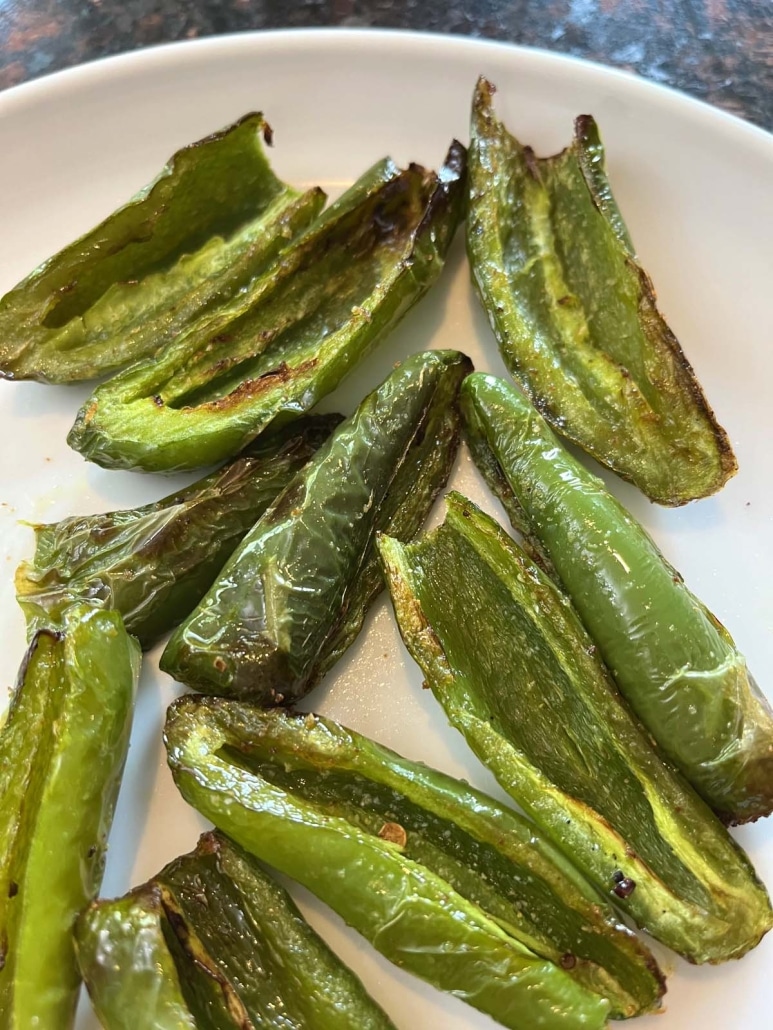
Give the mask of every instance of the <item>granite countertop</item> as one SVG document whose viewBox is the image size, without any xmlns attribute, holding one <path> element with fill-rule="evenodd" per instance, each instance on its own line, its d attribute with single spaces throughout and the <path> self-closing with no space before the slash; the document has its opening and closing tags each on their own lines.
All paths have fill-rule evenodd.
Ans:
<svg viewBox="0 0 773 1030">
<path fill-rule="evenodd" d="M 483 37 L 563 52 L 634 71 L 651 80 L 679 89 L 773 131 L 773 4 L 768 0 L 235 0 L 0 0 L 0 88 L 103 56 L 155 44 L 227 32 L 309 26 L 331 26 L 399 28 Z"/>
</svg>

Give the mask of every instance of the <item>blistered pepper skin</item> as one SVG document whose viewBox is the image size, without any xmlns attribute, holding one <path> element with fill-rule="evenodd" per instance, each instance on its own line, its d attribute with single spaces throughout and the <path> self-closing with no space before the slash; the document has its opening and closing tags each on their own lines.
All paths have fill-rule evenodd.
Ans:
<svg viewBox="0 0 773 1030">
<path fill-rule="evenodd" d="M 773 926 L 770 902 L 749 861 L 705 803 L 663 759 L 627 709 L 569 601 L 496 522 L 460 495 L 451 493 L 444 525 L 409 546 L 382 536 L 379 544 L 402 637 L 450 720 L 510 794 L 591 881 L 650 934 L 691 961 L 715 963 L 742 956 Z"/>
<path fill-rule="evenodd" d="M 16 574 L 17 599 L 25 612 L 29 634 L 44 626 L 55 627 L 60 611 L 79 598 L 119 610 L 127 629 L 147 648 L 177 625 L 196 606 L 242 538 L 305 464 L 341 419 L 337 414 L 305 417 L 266 440 L 257 441 L 233 461 L 182 491 L 141 508 L 88 516 L 72 516 L 54 524 L 35 526 L 36 548 L 33 560 L 22 564 Z"/>
<path fill-rule="evenodd" d="M 247 850 L 308 887 L 393 962 L 461 998 L 509 1027 L 603 1026 L 606 1011 L 622 1017 L 657 1008 L 665 984 L 653 958 L 615 918 L 610 907 L 533 825 L 477 790 L 399 755 L 329 720 L 279 709 L 264 710 L 226 699 L 185 696 L 174 703 L 168 714 L 165 737 L 172 774 L 185 799 Z"/>
<path fill-rule="evenodd" d="M 326 196 L 318 187 L 301 194 L 273 175 L 261 141 L 272 134 L 262 115 L 253 112 L 227 128 L 178 151 L 156 179 L 87 234 L 52 256 L 0 300 L 0 377 L 58 383 L 92 379 L 150 355 L 247 286 L 319 214 Z"/>
<path fill-rule="evenodd" d="M 369 605 L 384 586 L 374 539 L 382 529 L 407 540 L 418 531 L 451 469 L 459 439 L 458 388 L 472 366 L 468 359 L 456 351 L 430 351 L 411 356 L 360 404 L 354 415 L 340 425 L 242 542 L 196 610 L 173 634 L 161 658 L 161 668 L 189 686 L 203 692 L 247 698 L 263 705 L 289 703 L 303 697 L 349 646 L 360 629 Z"/>
<path fill-rule="evenodd" d="M 738 469 L 727 435 L 717 421 L 676 338 L 657 309 L 652 282 L 638 262 L 605 173 L 604 151 L 594 119 L 587 115 L 576 119 L 574 143 L 553 157 L 539 158 L 510 134 L 493 111 L 493 86 L 481 77 L 472 102 L 467 246 L 473 280 L 508 368 L 552 427 L 661 504 L 676 505 L 717 492 Z"/>
<path fill-rule="evenodd" d="M 149 883 L 118 899 L 93 901 L 80 915 L 75 926 L 74 942 L 79 968 L 101 1026 L 107 1030 L 136 1030 L 140 1027 L 152 1027 L 156 1030 L 198 1030 L 197 1022 L 185 998 L 176 966 L 168 947 L 164 931 L 165 912 L 160 887 Z"/>
<path fill-rule="evenodd" d="M 135 1030 L 139 1027 L 170 1030 L 216 1026 L 220 1030 L 254 1028 L 285 1030 L 396 1030 L 390 1020 L 368 995 L 359 979 L 343 965 L 303 918 L 285 890 L 268 875 L 252 857 L 219 833 L 204 833 L 194 851 L 171 862 L 153 880 L 121 899 L 95 902 L 79 917 L 75 937 L 78 960 L 93 1003 L 105 1030 Z"/>
<path fill-rule="evenodd" d="M 230 457 L 271 426 L 272 430 L 309 410 L 339 382 L 429 288 L 441 272 L 446 253 L 463 212 L 466 177 L 466 150 L 454 141 L 438 174 L 413 165 L 402 172 L 388 159 L 371 168 L 234 301 L 178 338 L 153 360 L 139 362 L 97 389 L 80 410 L 67 441 L 87 458 L 106 467 L 166 471 L 198 468 Z"/>
<path fill-rule="evenodd" d="M 725 823 L 741 823 L 767 815 L 773 810 L 773 714 L 726 629 L 689 590 L 646 532 L 597 478 L 567 452 L 537 412 L 508 384 L 490 375 L 476 374 L 467 379 L 461 393 L 467 435 L 475 461 L 536 554 L 566 590 L 626 700 L 666 754 Z"/>
<path fill-rule="evenodd" d="M 18 1030 L 68 1028 L 73 1020 L 80 980 L 72 948 L 71 931 L 78 912 L 96 895 L 101 881 L 109 831 L 127 750 L 140 658 L 137 643 L 127 635 L 118 614 L 79 603 L 64 613 L 58 633 L 44 630 L 35 637 L 27 653 L 0 741 L 0 1028 Z"/>
</svg>

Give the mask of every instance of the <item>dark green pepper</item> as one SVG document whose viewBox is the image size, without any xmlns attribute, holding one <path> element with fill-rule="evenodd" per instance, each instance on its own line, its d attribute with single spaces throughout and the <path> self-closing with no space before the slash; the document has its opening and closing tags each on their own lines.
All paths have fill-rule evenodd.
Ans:
<svg viewBox="0 0 773 1030">
<path fill-rule="evenodd" d="M 174 633 L 161 658 L 161 668 L 189 686 L 210 693 L 248 697 L 263 704 L 288 703 L 305 695 L 356 638 L 370 603 L 384 587 L 374 537 L 381 529 L 408 540 L 420 528 L 436 495 L 446 481 L 457 450 L 459 427 L 457 396 L 461 382 L 472 366 L 467 358 L 455 351 L 430 351 L 411 356 L 386 379 L 330 437 L 243 541 L 197 609 Z"/>
<path fill-rule="evenodd" d="M 127 750 L 140 657 L 138 645 L 125 631 L 119 614 L 79 603 L 63 613 L 59 633 L 44 629 L 35 636 L 25 658 L 5 725 L 0 736 L 0 1029 L 9 1030 L 68 1027 L 73 1018 L 80 981 L 70 934 L 77 914 L 98 893 L 103 871 L 107 840 Z"/>
<path fill-rule="evenodd" d="M 374 166 L 337 201 L 236 300 L 177 339 L 156 358 L 135 365 L 98 388 L 81 409 L 67 440 L 89 459 L 107 467 L 138 468 L 152 471 L 197 468 L 233 455 L 264 430 L 297 418 L 338 385 L 342 378 L 428 289 L 441 271 L 448 246 L 462 214 L 467 152 L 454 142 L 439 174 L 413 165 L 401 172 L 389 159 Z"/>
<path fill-rule="evenodd" d="M 77 958 L 93 1004 L 105 1030 L 179 1030 L 183 1028 L 307 1030 L 394 1030 L 393 1024 L 366 992 L 361 982 L 333 953 L 305 921 L 287 893 L 250 856 L 217 832 L 203 834 L 195 851 L 171 862 L 150 882 L 116 901 L 96 901 L 79 917 L 75 937 Z"/>
<path fill-rule="evenodd" d="M 319 214 L 326 196 L 319 188 L 300 194 L 273 175 L 260 140 L 270 141 L 270 129 L 260 114 L 249 114 L 233 125 L 177 152 L 158 177 L 122 208 L 40 266 L 0 300 L 0 377 L 61 383 L 94 378 L 151 354 L 185 330 L 196 318 L 237 295 Z"/>
<path fill-rule="evenodd" d="M 511 795 L 593 883 L 656 938 L 694 962 L 717 962 L 740 956 L 756 945 L 773 924 L 770 902 L 749 861 L 712 812 L 660 755 L 626 707 L 569 601 L 494 521 L 458 494 L 450 494 L 446 523 L 411 546 L 383 536 L 379 544 L 402 636 L 451 722 Z"/>
<path fill-rule="evenodd" d="M 241 539 L 309 459 L 339 421 L 340 415 L 309 416 L 270 437 L 257 441 L 231 463 L 181 491 L 140 508 L 97 515 L 69 517 L 55 524 L 36 526 L 36 551 L 32 563 L 23 563 L 16 575 L 17 596 L 32 631 L 55 622 L 62 609 L 79 597 L 119 610 L 129 631 L 147 648 L 181 621 L 201 599 Z"/>
<path fill-rule="evenodd" d="M 637 260 L 604 170 L 604 152 L 594 120 L 588 115 L 576 119 L 574 142 L 557 156 L 541 159 L 509 134 L 492 109 L 493 86 L 481 77 L 473 101 L 470 153 L 470 194 L 466 241 L 473 279 L 496 336 L 506 366 L 553 427 L 659 503 L 676 505 L 717 492 L 738 468 L 727 435 L 717 423 L 684 354 L 656 306 L 653 285 Z"/>
<path fill-rule="evenodd" d="M 303 884 L 347 921 L 391 961 L 487 1013 L 507 1027 L 529 1030 L 604 1026 L 609 1008 L 622 1015 L 657 1006 L 663 981 L 651 955 L 616 920 L 604 901 L 534 828 L 510 810 L 463 783 L 410 761 L 328 720 L 280 709 L 265 710 L 223 699 L 185 696 L 172 703 L 164 733 L 173 777 L 186 800 L 251 853 Z"/>
<path fill-rule="evenodd" d="M 773 808 L 773 711 L 758 689 L 729 633 L 690 591 L 641 526 L 606 489 L 603 483 L 565 450 L 537 412 L 512 387 L 492 376 L 477 374 L 466 379 L 462 393 L 467 434 L 475 460 L 535 556 L 568 593 L 626 700 L 663 750 L 724 822 L 739 823 L 769 814 Z"/>
</svg>

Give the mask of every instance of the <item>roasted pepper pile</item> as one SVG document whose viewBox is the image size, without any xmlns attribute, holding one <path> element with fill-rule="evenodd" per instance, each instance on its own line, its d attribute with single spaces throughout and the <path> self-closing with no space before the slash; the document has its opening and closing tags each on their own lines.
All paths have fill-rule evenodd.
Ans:
<svg viewBox="0 0 773 1030">
<path fill-rule="evenodd" d="M 655 957 L 619 914 L 695 964 L 742 957 L 773 927 L 769 895 L 725 825 L 754 820 L 773 811 L 773 713 L 726 629 L 689 590 L 640 525 L 554 435 L 553 428 L 662 504 L 676 505 L 716 492 L 737 469 L 730 446 L 662 314 L 610 190 L 597 123 L 580 116 L 572 145 L 554 157 L 538 158 L 509 133 L 493 111 L 493 86 L 481 78 L 473 98 L 470 154 L 454 140 L 439 172 L 381 160 L 328 207 L 319 187 L 301 193 L 274 175 L 264 149 L 273 134 L 257 113 L 178 152 L 155 181 L 101 224 L 42 265 L 0 300 L 0 376 L 63 383 L 109 375 L 79 410 L 67 440 L 85 457 L 105 467 L 160 472 L 219 466 L 185 488 L 139 508 L 35 524 L 36 550 L 15 579 L 30 638 L 0 742 L 0 1030 L 71 1027 L 82 979 L 105 1030 L 395 1030 L 388 1016 L 313 930 L 266 866 L 306 887 L 390 961 L 514 1030 L 589 1030 L 661 1008 L 666 981 Z M 291 708 L 313 690 L 365 628 L 368 608 L 386 584 L 404 643 L 448 719 L 524 814 L 460 781 L 405 758 L 337 722 Z M 127 750 L 141 654 L 171 630 L 160 668 L 199 693 L 178 698 L 168 709 L 163 738 L 173 779 L 185 800 L 216 826 L 194 848 L 118 900 L 98 899 L 107 842 Z M 308 414 L 435 283 L 464 215 L 471 274 L 507 365 L 525 395 L 453 350 L 420 350 L 394 367 L 349 416 Z M 518 541 L 459 492 L 447 494 L 445 521 L 428 533 L 423 527 L 453 468 L 463 432 L 474 461 L 518 532 Z"/>
</svg>

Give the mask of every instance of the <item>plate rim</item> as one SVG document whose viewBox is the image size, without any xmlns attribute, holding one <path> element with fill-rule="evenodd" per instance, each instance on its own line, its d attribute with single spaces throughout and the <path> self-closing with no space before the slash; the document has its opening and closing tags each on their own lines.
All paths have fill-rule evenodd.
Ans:
<svg viewBox="0 0 773 1030">
<path fill-rule="evenodd" d="M 553 65 L 561 70 L 570 68 L 589 78 L 611 79 L 649 100 L 700 122 L 708 122 L 737 135 L 740 142 L 757 147 L 773 162 L 773 133 L 741 117 L 671 86 L 658 83 L 635 72 L 559 51 L 513 43 L 508 41 L 444 33 L 382 28 L 325 26 L 233 32 L 155 44 L 96 58 L 28 80 L 0 91 L 0 116 L 16 114 L 15 107 L 41 103 L 62 86 L 75 88 L 94 84 L 104 77 L 122 73 L 138 74 L 146 67 L 179 62 L 198 62 L 203 53 L 282 46 L 295 50 L 342 47 L 359 49 L 364 46 L 383 51 L 406 48 L 506 54 L 526 65 Z"/>
</svg>

